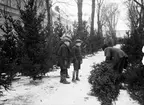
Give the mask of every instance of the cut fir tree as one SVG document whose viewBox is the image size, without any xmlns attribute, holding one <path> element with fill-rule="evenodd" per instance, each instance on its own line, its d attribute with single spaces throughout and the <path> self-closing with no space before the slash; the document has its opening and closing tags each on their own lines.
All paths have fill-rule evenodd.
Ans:
<svg viewBox="0 0 144 105">
<path fill-rule="evenodd" d="M 98 97 L 98 99 L 101 103 L 101 105 L 112 105 L 112 102 L 117 100 L 118 94 L 119 96 L 120 84 L 119 86 L 120 82 L 118 81 L 119 75 L 120 74 L 115 73 L 111 66 L 108 65 L 104 62 L 102 62 L 102 63 L 94 65 L 93 66 L 93 70 L 91 71 L 91 75 L 89 77 L 89 82 L 92 86 L 91 92 L 92 92 L 94 96 Z"/>
</svg>

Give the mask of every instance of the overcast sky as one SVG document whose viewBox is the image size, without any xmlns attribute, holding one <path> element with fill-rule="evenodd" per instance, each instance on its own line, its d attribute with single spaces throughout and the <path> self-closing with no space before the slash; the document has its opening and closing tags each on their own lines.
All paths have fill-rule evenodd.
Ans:
<svg viewBox="0 0 144 105">
<path fill-rule="evenodd" d="M 125 0 L 105 0 L 106 4 L 107 3 L 113 2 L 118 4 L 120 12 L 119 18 L 117 26 L 117 30 L 128 30 L 127 21 L 126 13 L 127 11 L 126 5 L 124 3 Z M 53 0 L 54 2 L 57 1 L 64 2 L 68 2 L 68 5 L 62 3 L 58 3 L 55 5 L 59 5 L 61 9 L 63 9 L 64 12 L 69 15 L 69 18 L 74 21 L 75 20 L 77 20 L 77 6 L 75 2 L 75 0 Z M 83 7 L 83 18 L 84 20 L 88 20 L 90 18 L 91 14 L 91 0 L 84 0 Z M 95 20 L 96 22 L 96 19 Z"/>
</svg>

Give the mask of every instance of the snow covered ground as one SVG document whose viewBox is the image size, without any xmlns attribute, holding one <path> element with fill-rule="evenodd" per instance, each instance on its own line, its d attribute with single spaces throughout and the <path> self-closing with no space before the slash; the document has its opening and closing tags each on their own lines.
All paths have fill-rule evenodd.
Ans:
<svg viewBox="0 0 144 105">
<path fill-rule="evenodd" d="M 62 84 L 59 82 L 60 78 L 59 70 L 53 71 L 55 72 L 48 73 L 48 76 L 45 77 L 41 80 L 37 80 L 36 82 L 30 81 L 32 80 L 27 77 L 21 77 L 21 79 L 13 82 L 11 91 L 6 92 L 5 90 L 4 95 L 4 97 L 0 97 L 0 105 L 100 105 L 100 103 L 97 99 L 96 97 L 92 96 L 89 95 L 91 86 L 90 85 L 88 82 L 88 77 L 90 73 L 91 67 L 93 64 L 94 63 L 99 63 L 104 60 L 104 56 L 102 51 L 99 52 L 92 56 L 87 56 L 83 61 L 82 67 L 80 73 L 80 77 L 81 81 L 79 81 L 76 83 L 71 82 L 71 81 L 71 78 L 67 80 L 72 83 L 70 84 Z M 139 105 L 139 104 L 131 99 L 126 91 L 123 90 L 122 89 L 118 98 L 118 101 L 116 101 L 116 105 Z M 72 73 L 73 67 L 71 66 L 69 70 L 69 74 L 72 78 Z"/>
</svg>

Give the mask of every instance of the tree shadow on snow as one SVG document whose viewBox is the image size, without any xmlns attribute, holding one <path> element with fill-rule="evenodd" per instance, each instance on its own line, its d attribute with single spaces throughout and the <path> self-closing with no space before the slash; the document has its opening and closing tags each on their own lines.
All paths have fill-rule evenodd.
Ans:
<svg viewBox="0 0 144 105">
<path fill-rule="evenodd" d="M 31 81 L 23 85 L 33 85 L 37 86 L 42 84 L 44 82 L 41 80 L 31 80 Z"/>
<path fill-rule="evenodd" d="M 43 78 L 60 78 L 60 75 L 55 75 L 57 76 L 51 75 L 53 76 L 43 76 Z"/>
</svg>

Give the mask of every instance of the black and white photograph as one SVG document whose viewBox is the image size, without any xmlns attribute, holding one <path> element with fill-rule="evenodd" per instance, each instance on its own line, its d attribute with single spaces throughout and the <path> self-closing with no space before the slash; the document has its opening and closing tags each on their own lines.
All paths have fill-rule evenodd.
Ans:
<svg viewBox="0 0 144 105">
<path fill-rule="evenodd" d="M 0 0 L 0 105 L 144 105 L 144 0 Z"/>
</svg>

